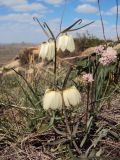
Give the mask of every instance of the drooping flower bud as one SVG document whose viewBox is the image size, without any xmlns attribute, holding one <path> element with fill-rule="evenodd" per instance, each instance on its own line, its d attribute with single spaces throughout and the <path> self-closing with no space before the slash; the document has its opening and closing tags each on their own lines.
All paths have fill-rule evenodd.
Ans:
<svg viewBox="0 0 120 160">
<path fill-rule="evenodd" d="M 54 110 L 58 109 L 62 109 L 62 96 L 60 91 L 58 91 L 48 90 L 50 89 L 46 90 L 43 100 L 43 106 L 44 110 L 49 110 L 50 109 Z"/>
<path fill-rule="evenodd" d="M 43 58 L 41 59 L 54 60 L 55 56 L 55 44 L 53 40 L 52 41 L 43 43 L 42 42 L 39 54 L 39 57 Z"/>
<path fill-rule="evenodd" d="M 66 50 L 71 51 L 69 52 L 73 52 L 75 49 L 75 45 L 74 40 L 71 35 L 66 35 L 64 34 L 60 36 L 58 40 L 57 47 L 58 51 L 60 49 L 64 52 Z"/>
<path fill-rule="evenodd" d="M 63 97 L 64 103 L 66 107 L 75 106 L 79 105 L 81 101 L 81 97 L 80 93 L 75 86 L 73 86 L 69 88 L 64 90 L 63 93 Z"/>
</svg>

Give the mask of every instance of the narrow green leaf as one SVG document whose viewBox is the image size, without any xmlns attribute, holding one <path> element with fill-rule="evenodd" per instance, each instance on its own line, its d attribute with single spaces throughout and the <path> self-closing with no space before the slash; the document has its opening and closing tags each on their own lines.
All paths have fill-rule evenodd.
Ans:
<svg viewBox="0 0 120 160">
<path fill-rule="evenodd" d="M 89 25 L 90 25 L 96 21 L 93 21 L 85 25 L 78 28 L 72 29 L 67 31 L 70 32 L 74 31 L 79 30 Z"/>
<path fill-rule="evenodd" d="M 39 98 L 34 91 L 31 85 L 30 86 L 30 82 L 29 84 L 28 81 L 23 77 L 25 76 L 23 76 L 13 68 L 12 69 L 13 71 L 23 79 L 33 94 L 38 101 L 39 101 Z"/>
<path fill-rule="evenodd" d="M 28 100 L 29 100 L 33 107 L 36 108 L 36 105 L 35 107 L 34 103 L 28 93 L 20 83 L 18 80 L 19 85 L 23 91 L 23 92 Z"/>
<path fill-rule="evenodd" d="M 93 117 L 94 116 L 91 116 L 87 123 L 87 130 L 88 134 L 91 128 Z"/>
<path fill-rule="evenodd" d="M 33 20 L 38 22 L 38 23 L 47 37 L 50 38 L 49 35 L 40 22 L 37 17 L 33 17 Z"/>
<path fill-rule="evenodd" d="M 82 148 L 85 143 L 87 138 L 87 134 L 86 134 L 81 142 L 80 147 Z"/>
<path fill-rule="evenodd" d="M 80 19 L 78 20 L 70 26 L 61 32 L 62 33 L 63 33 L 67 32 L 77 24 L 79 23 L 79 24 L 83 21 Z"/>
<path fill-rule="evenodd" d="M 52 31 L 46 22 L 44 22 L 45 28 L 46 26 L 51 35 L 54 40 L 56 40 L 56 39 Z"/>
</svg>

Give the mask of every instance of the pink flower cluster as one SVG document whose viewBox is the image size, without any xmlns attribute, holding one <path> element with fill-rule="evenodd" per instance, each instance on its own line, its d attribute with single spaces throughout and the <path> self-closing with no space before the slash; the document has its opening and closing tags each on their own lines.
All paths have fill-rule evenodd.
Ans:
<svg viewBox="0 0 120 160">
<path fill-rule="evenodd" d="M 105 65 L 109 65 L 110 63 L 115 62 L 116 58 L 117 58 L 117 54 L 116 50 L 115 50 L 111 47 L 109 47 L 105 50 L 104 46 L 101 45 L 95 48 L 95 52 L 99 55 L 101 55 L 101 58 L 99 60 L 100 63 L 105 66 Z"/>
<path fill-rule="evenodd" d="M 82 78 L 83 78 L 84 81 L 89 83 L 90 81 L 90 83 L 94 81 L 93 76 L 91 73 L 86 74 L 88 73 L 84 74 Z"/>
<path fill-rule="evenodd" d="M 104 51 L 104 46 L 102 45 L 95 47 L 95 53 L 98 53 L 96 54 L 101 55 Z"/>
<path fill-rule="evenodd" d="M 117 54 L 116 50 L 115 50 L 111 47 L 109 47 L 105 50 L 104 51 L 101 55 L 101 58 L 99 60 L 100 63 L 105 66 L 105 65 L 109 65 L 110 63 L 115 62 L 116 58 L 117 58 Z"/>
</svg>

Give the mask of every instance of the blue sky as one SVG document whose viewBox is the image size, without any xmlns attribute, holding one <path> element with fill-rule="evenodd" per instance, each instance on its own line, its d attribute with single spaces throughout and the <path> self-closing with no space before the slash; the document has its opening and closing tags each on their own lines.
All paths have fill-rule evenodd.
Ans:
<svg viewBox="0 0 120 160">
<path fill-rule="evenodd" d="M 41 22 L 42 22 L 46 21 L 52 29 L 55 34 L 59 31 L 60 18 L 64 7 L 64 0 L 0 0 L 0 43 L 9 43 L 30 42 L 38 43 L 45 40 L 46 40 L 46 38 L 42 32 L 38 24 L 33 21 L 32 17 L 37 16 Z M 98 10 L 97 0 L 67 0 L 67 5 L 64 17 L 63 25 L 63 29 L 64 28 L 72 23 L 76 20 L 80 18 L 83 20 L 83 24 L 89 23 L 90 22 L 94 20 L 96 22 L 95 23 L 83 29 L 78 31 L 79 34 L 82 34 L 88 32 L 98 37 L 102 38 L 102 33 L 100 19 L 99 15 Z M 116 8 L 116 0 L 100 0 L 101 8 L 104 21 L 105 29 L 107 38 L 115 38 L 116 36 L 115 30 Z M 119 15 L 120 13 L 120 4 L 119 6 Z M 76 33 L 73 34 L 76 35 Z"/>
</svg>

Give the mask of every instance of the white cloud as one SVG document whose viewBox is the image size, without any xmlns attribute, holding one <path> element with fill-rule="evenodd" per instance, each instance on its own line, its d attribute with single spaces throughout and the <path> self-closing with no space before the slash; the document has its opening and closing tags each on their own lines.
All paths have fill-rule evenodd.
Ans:
<svg viewBox="0 0 120 160">
<path fill-rule="evenodd" d="M 14 14 L 16 13 L 13 13 L 11 14 L 0 16 L 0 22 L 6 23 L 7 22 L 16 23 L 14 22 L 24 23 L 28 23 L 33 24 L 34 20 L 33 22 L 33 17 L 37 16 L 35 17 L 39 16 L 40 17 L 39 15 L 35 13 L 34 14 L 24 13 L 19 14 L 21 13 Z M 41 16 L 42 18 L 42 15 Z"/>
<path fill-rule="evenodd" d="M 12 14 L 0 16 L 0 43 L 13 43 L 26 42 L 30 42 L 39 43 L 43 41 L 46 41 L 47 39 L 39 25 L 35 22 L 34 22 L 32 18 L 35 16 L 39 17 L 39 14 L 35 13 L 34 14 L 26 13 L 16 13 L 18 14 L 13 13 Z M 50 28 L 52 29 L 53 33 L 57 33 L 58 31 L 60 20 L 59 18 L 55 18 L 57 19 L 52 19 L 47 22 Z"/>
<path fill-rule="evenodd" d="M 59 33 L 60 23 L 61 19 L 59 18 L 54 18 L 56 19 L 49 20 L 48 23 L 54 34 L 57 35 Z"/>
<path fill-rule="evenodd" d="M 41 29 L 39 33 L 38 31 L 36 30 L 40 28 L 39 27 L 32 25 L 27 24 L 27 23 L 23 25 L 24 24 L 19 23 L 15 23 L 13 24 L 9 23 L 7 24 L 2 24 L 0 27 L 0 34 L 1 36 L 0 43 L 19 43 L 24 41 L 25 42 L 33 42 L 38 43 L 46 38 L 44 36 L 41 31 Z"/>
<path fill-rule="evenodd" d="M 47 7 L 46 9 L 46 6 L 45 6 L 39 2 L 33 3 L 29 3 L 28 0 L 0 0 L 0 6 L 5 6 L 10 8 L 14 10 L 15 11 L 40 11 L 41 13 L 46 11 Z"/>
<path fill-rule="evenodd" d="M 46 0 L 44 1 L 50 4 L 56 5 L 60 4 L 64 2 L 64 0 Z"/>
<path fill-rule="evenodd" d="M 39 43 L 47 40 L 47 38 L 43 33 L 39 25 L 33 21 L 32 20 L 32 16 L 26 13 L 21 15 L 20 14 L 14 15 L 15 14 L 11 14 L 7 17 L 8 16 L 2 18 L 2 16 L 0 16 L 0 20 L 5 18 L 7 22 L 0 25 L 0 37 L 1 35 L 0 43 L 9 43 L 16 42 L 14 43 L 24 42 L 30 42 Z M 87 30 L 89 33 L 94 35 L 98 37 L 99 38 L 103 38 L 102 31 L 101 22 L 102 21 L 98 20 L 94 23 L 82 29 L 77 31 L 77 33 L 81 34 L 86 33 Z M 115 29 L 115 25 L 111 25 L 106 21 L 104 21 L 105 29 L 105 33 L 107 38 L 112 38 L 116 37 Z M 59 30 L 60 19 L 58 18 L 54 19 L 52 19 L 48 21 L 48 24 L 51 29 L 52 29 L 53 33 L 57 33 Z M 81 25 L 81 26 L 85 24 L 89 23 L 93 20 L 85 19 Z M 25 21 L 26 22 L 22 23 L 22 20 L 23 16 Z M 13 19 L 13 21 L 9 21 L 12 19 Z M 71 33 L 74 34 L 75 36 L 75 33 Z M 14 22 L 14 23 L 11 22 L 15 21 Z M 29 19 L 31 20 L 28 20 Z"/>
<path fill-rule="evenodd" d="M 41 13 L 46 11 L 46 7 L 41 4 L 37 3 L 32 3 L 30 4 L 25 4 L 19 5 L 12 7 L 15 11 L 41 11 Z"/>
<path fill-rule="evenodd" d="M 3 0 L 5 1 L 1 0 L 0 1 L 0 6 L 3 6 L 1 5 L 6 6 L 7 6 L 11 7 L 15 5 L 17 5 L 26 4 L 27 2 L 27 0 Z"/>
<path fill-rule="evenodd" d="M 93 3 L 97 2 L 97 0 L 81 0 L 81 2 L 87 3 L 85 2 Z"/>
<path fill-rule="evenodd" d="M 109 16 L 115 15 L 117 11 L 117 10 L 116 6 L 113 6 L 113 7 L 106 11 L 102 11 L 102 15 Z M 120 14 L 120 4 L 118 7 L 118 14 Z"/>
<path fill-rule="evenodd" d="M 104 13 L 106 15 L 112 15 L 116 14 L 117 10 L 116 6 L 113 6 L 110 10 Z M 120 4 L 118 7 L 118 14 L 120 14 Z"/>
<path fill-rule="evenodd" d="M 89 4 L 81 4 L 83 5 L 78 5 L 76 9 L 77 12 L 82 13 L 97 13 L 98 11 L 97 7 L 93 6 Z"/>
<path fill-rule="evenodd" d="M 117 9 L 115 5 L 114 8 L 113 6 L 110 10 L 111 13 L 116 14 Z M 120 6 L 119 4 L 118 9 L 119 15 L 120 13 Z"/>
</svg>

